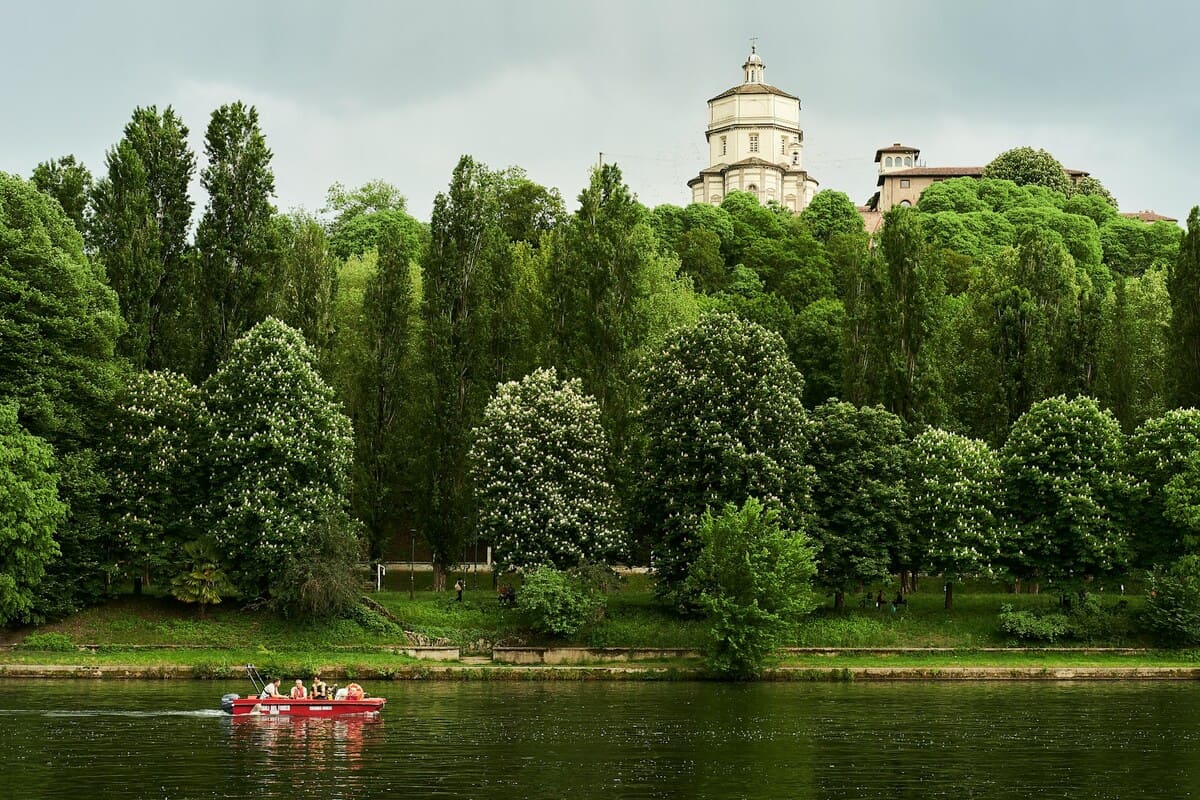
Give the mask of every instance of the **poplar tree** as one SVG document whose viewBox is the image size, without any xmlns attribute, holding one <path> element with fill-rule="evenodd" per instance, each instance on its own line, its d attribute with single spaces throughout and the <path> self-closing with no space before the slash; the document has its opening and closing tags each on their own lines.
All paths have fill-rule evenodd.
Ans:
<svg viewBox="0 0 1200 800">
<path fill-rule="evenodd" d="M 191 248 L 188 239 L 193 203 L 188 194 L 196 160 L 187 143 L 188 130 L 170 106 L 161 112 L 154 106 L 136 108 L 122 138 L 106 155 L 106 175 L 97 182 L 90 195 L 91 215 L 88 224 L 88 240 L 98 260 L 104 265 L 109 284 L 116 290 L 127 327 L 118 348 L 138 369 L 187 368 L 195 341 L 188 257 Z"/>
<path fill-rule="evenodd" d="M 257 110 L 238 101 L 214 110 L 206 134 L 207 163 L 200 181 L 210 197 L 195 237 L 199 260 L 197 290 L 202 294 L 203 354 L 201 369 L 210 373 L 229 352 L 232 342 L 271 312 L 271 294 L 281 270 L 280 240 L 273 218 L 275 211 L 271 200 L 276 188 L 270 165 L 272 154 L 259 127 Z"/>
<path fill-rule="evenodd" d="M 495 349 L 497 288 L 510 283 L 513 256 L 500 222 L 501 205 L 496 174 L 467 155 L 462 157 L 454 170 L 448 191 L 436 196 L 431 221 L 431 239 L 423 273 L 422 321 L 424 326 L 424 355 L 430 383 L 421 416 L 423 475 L 419 503 L 435 571 L 435 588 L 444 590 L 445 570 L 457 562 L 475 522 L 467 471 L 470 436 L 506 363 L 506 354 Z"/>
<path fill-rule="evenodd" d="M 1188 231 L 1181 243 L 1177 258 L 1168 272 L 1168 286 L 1172 307 L 1169 346 L 1169 355 L 1174 403 L 1178 407 L 1200 407 L 1200 207 L 1193 207 L 1188 218 Z"/>
<path fill-rule="evenodd" d="M 38 164 L 33 171 L 31 178 L 36 187 L 59 202 L 64 212 L 81 234 L 85 232 L 88 195 L 92 187 L 92 176 L 89 170 L 71 154 Z"/>
<path fill-rule="evenodd" d="M 354 511 L 366 526 L 371 558 L 378 558 L 399 512 L 413 505 L 414 449 L 417 438 L 414 415 L 422 386 L 419 359 L 419 294 L 414 279 L 424 243 L 419 224 L 405 214 L 406 226 L 394 220 L 384 226 L 379 236 L 377 268 L 366 281 L 359 332 L 362 360 L 353 381 L 348 408 L 354 423 L 356 451 L 352 493 Z"/>
</svg>

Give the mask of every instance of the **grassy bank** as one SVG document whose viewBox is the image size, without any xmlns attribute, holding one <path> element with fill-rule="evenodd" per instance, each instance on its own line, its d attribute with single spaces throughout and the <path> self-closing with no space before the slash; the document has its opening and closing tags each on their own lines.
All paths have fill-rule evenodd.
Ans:
<svg viewBox="0 0 1200 800">
<path fill-rule="evenodd" d="M 445 644 L 463 649 L 464 655 L 486 656 L 493 646 L 568 645 L 598 647 L 702 648 L 705 637 L 705 621 L 682 618 L 654 601 L 650 579 L 633 575 L 607 597 L 607 614 L 566 642 L 533 635 L 518 610 L 497 604 L 489 576 L 469 577 L 463 603 L 455 602 L 453 592 L 431 592 L 428 575 L 420 575 L 410 600 L 407 583 L 371 595 L 397 622 L 372 614 L 320 623 L 297 622 L 227 604 L 212 608 L 203 620 L 190 608 L 165 597 L 125 596 L 62 621 L 37 628 L 6 632 L 7 650 L 0 650 L 0 664 L 130 665 L 140 667 L 190 666 L 200 673 L 224 674 L 250 661 L 280 674 L 307 675 L 317 670 L 384 675 L 419 663 L 383 649 L 410 644 L 409 633 L 421 644 Z M 831 598 L 789 633 L 787 646 L 830 648 L 950 648 L 931 652 L 853 652 L 789 654 L 779 662 L 789 668 L 984 666 L 1041 667 L 1196 666 L 1194 653 L 1156 651 L 1125 655 L 1042 649 L 1019 653 L 980 650 L 1021 644 L 1002 635 L 997 614 L 1004 603 L 1020 610 L 1052 606 L 1058 599 L 1050 594 L 1010 594 L 999 584 L 969 583 L 956 587 L 954 610 L 944 610 L 940 583 L 927 580 L 925 590 L 909 596 L 907 605 L 896 609 L 848 598 L 848 609 L 834 611 Z M 1142 602 L 1138 595 L 1118 596 L 1113 586 L 1094 593 L 1109 607 L 1123 606 L 1118 619 L 1125 621 L 1087 642 L 1059 642 L 1056 646 L 1150 647 L 1132 626 Z M 97 645 L 95 652 L 79 652 L 80 645 Z"/>
</svg>

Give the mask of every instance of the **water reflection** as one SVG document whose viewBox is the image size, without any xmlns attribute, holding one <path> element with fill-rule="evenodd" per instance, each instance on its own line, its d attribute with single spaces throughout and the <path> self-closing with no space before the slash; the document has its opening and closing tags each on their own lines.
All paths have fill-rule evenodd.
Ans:
<svg viewBox="0 0 1200 800">
<path fill-rule="evenodd" d="M 332 783 L 344 790 L 357 785 L 353 775 L 362 770 L 372 756 L 372 751 L 385 741 L 384 723 L 379 715 L 327 718 L 292 717 L 284 715 L 240 715 L 236 717 L 225 717 L 223 721 L 228 740 L 230 757 L 245 767 L 248 780 L 264 789 L 292 788 L 302 797 L 306 788 L 317 790 Z"/>
</svg>

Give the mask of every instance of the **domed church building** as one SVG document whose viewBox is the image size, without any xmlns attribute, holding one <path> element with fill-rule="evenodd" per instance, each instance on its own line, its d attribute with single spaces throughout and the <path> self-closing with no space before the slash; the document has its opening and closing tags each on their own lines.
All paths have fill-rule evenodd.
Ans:
<svg viewBox="0 0 1200 800">
<path fill-rule="evenodd" d="M 745 191 L 756 195 L 761 203 L 775 201 L 794 212 L 803 210 L 817 190 L 818 182 L 802 168 L 803 133 L 800 124 L 800 98 L 764 82 L 765 63 L 753 47 L 743 67 L 743 82 L 709 100 L 709 121 L 706 131 L 710 165 L 687 184 L 692 191 L 692 202 L 718 205 L 729 191 Z"/>
</svg>

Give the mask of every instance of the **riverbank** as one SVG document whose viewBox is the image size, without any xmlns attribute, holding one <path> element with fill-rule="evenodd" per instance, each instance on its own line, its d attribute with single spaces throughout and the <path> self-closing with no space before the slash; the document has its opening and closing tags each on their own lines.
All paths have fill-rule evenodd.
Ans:
<svg viewBox="0 0 1200 800">
<path fill-rule="evenodd" d="M 702 656 L 707 626 L 705 620 L 679 616 L 655 602 L 647 575 L 628 576 L 607 598 L 607 612 L 568 640 L 535 635 L 517 609 L 500 605 L 489 588 L 465 574 L 468 589 L 461 603 L 451 593 L 430 591 L 428 575 L 409 592 L 387 585 L 347 619 L 302 623 L 225 604 L 198 618 L 194 610 L 169 598 L 126 595 L 53 624 L 7 632 L 0 642 L 0 674 L 14 676 L 240 678 L 247 662 L 275 675 L 309 678 L 314 674 L 365 679 L 514 680 L 653 680 L 706 678 Z M 1110 610 L 1108 627 L 1089 641 L 1022 648 L 1001 633 L 997 619 L 1001 606 L 1035 610 L 1056 603 L 1055 596 L 1007 593 L 1001 585 L 979 583 L 961 585 L 952 610 L 943 609 L 941 591 L 913 593 L 902 608 L 863 602 L 835 611 L 830 603 L 798 623 L 766 674 L 767 679 L 880 680 L 935 680 L 1060 679 L 1069 672 L 1081 679 L 1195 679 L 1200 660 L 1198 652 L 1155 650 L 1133 625 L 1142 597 L 1095 593 Z"/>
</svg>

